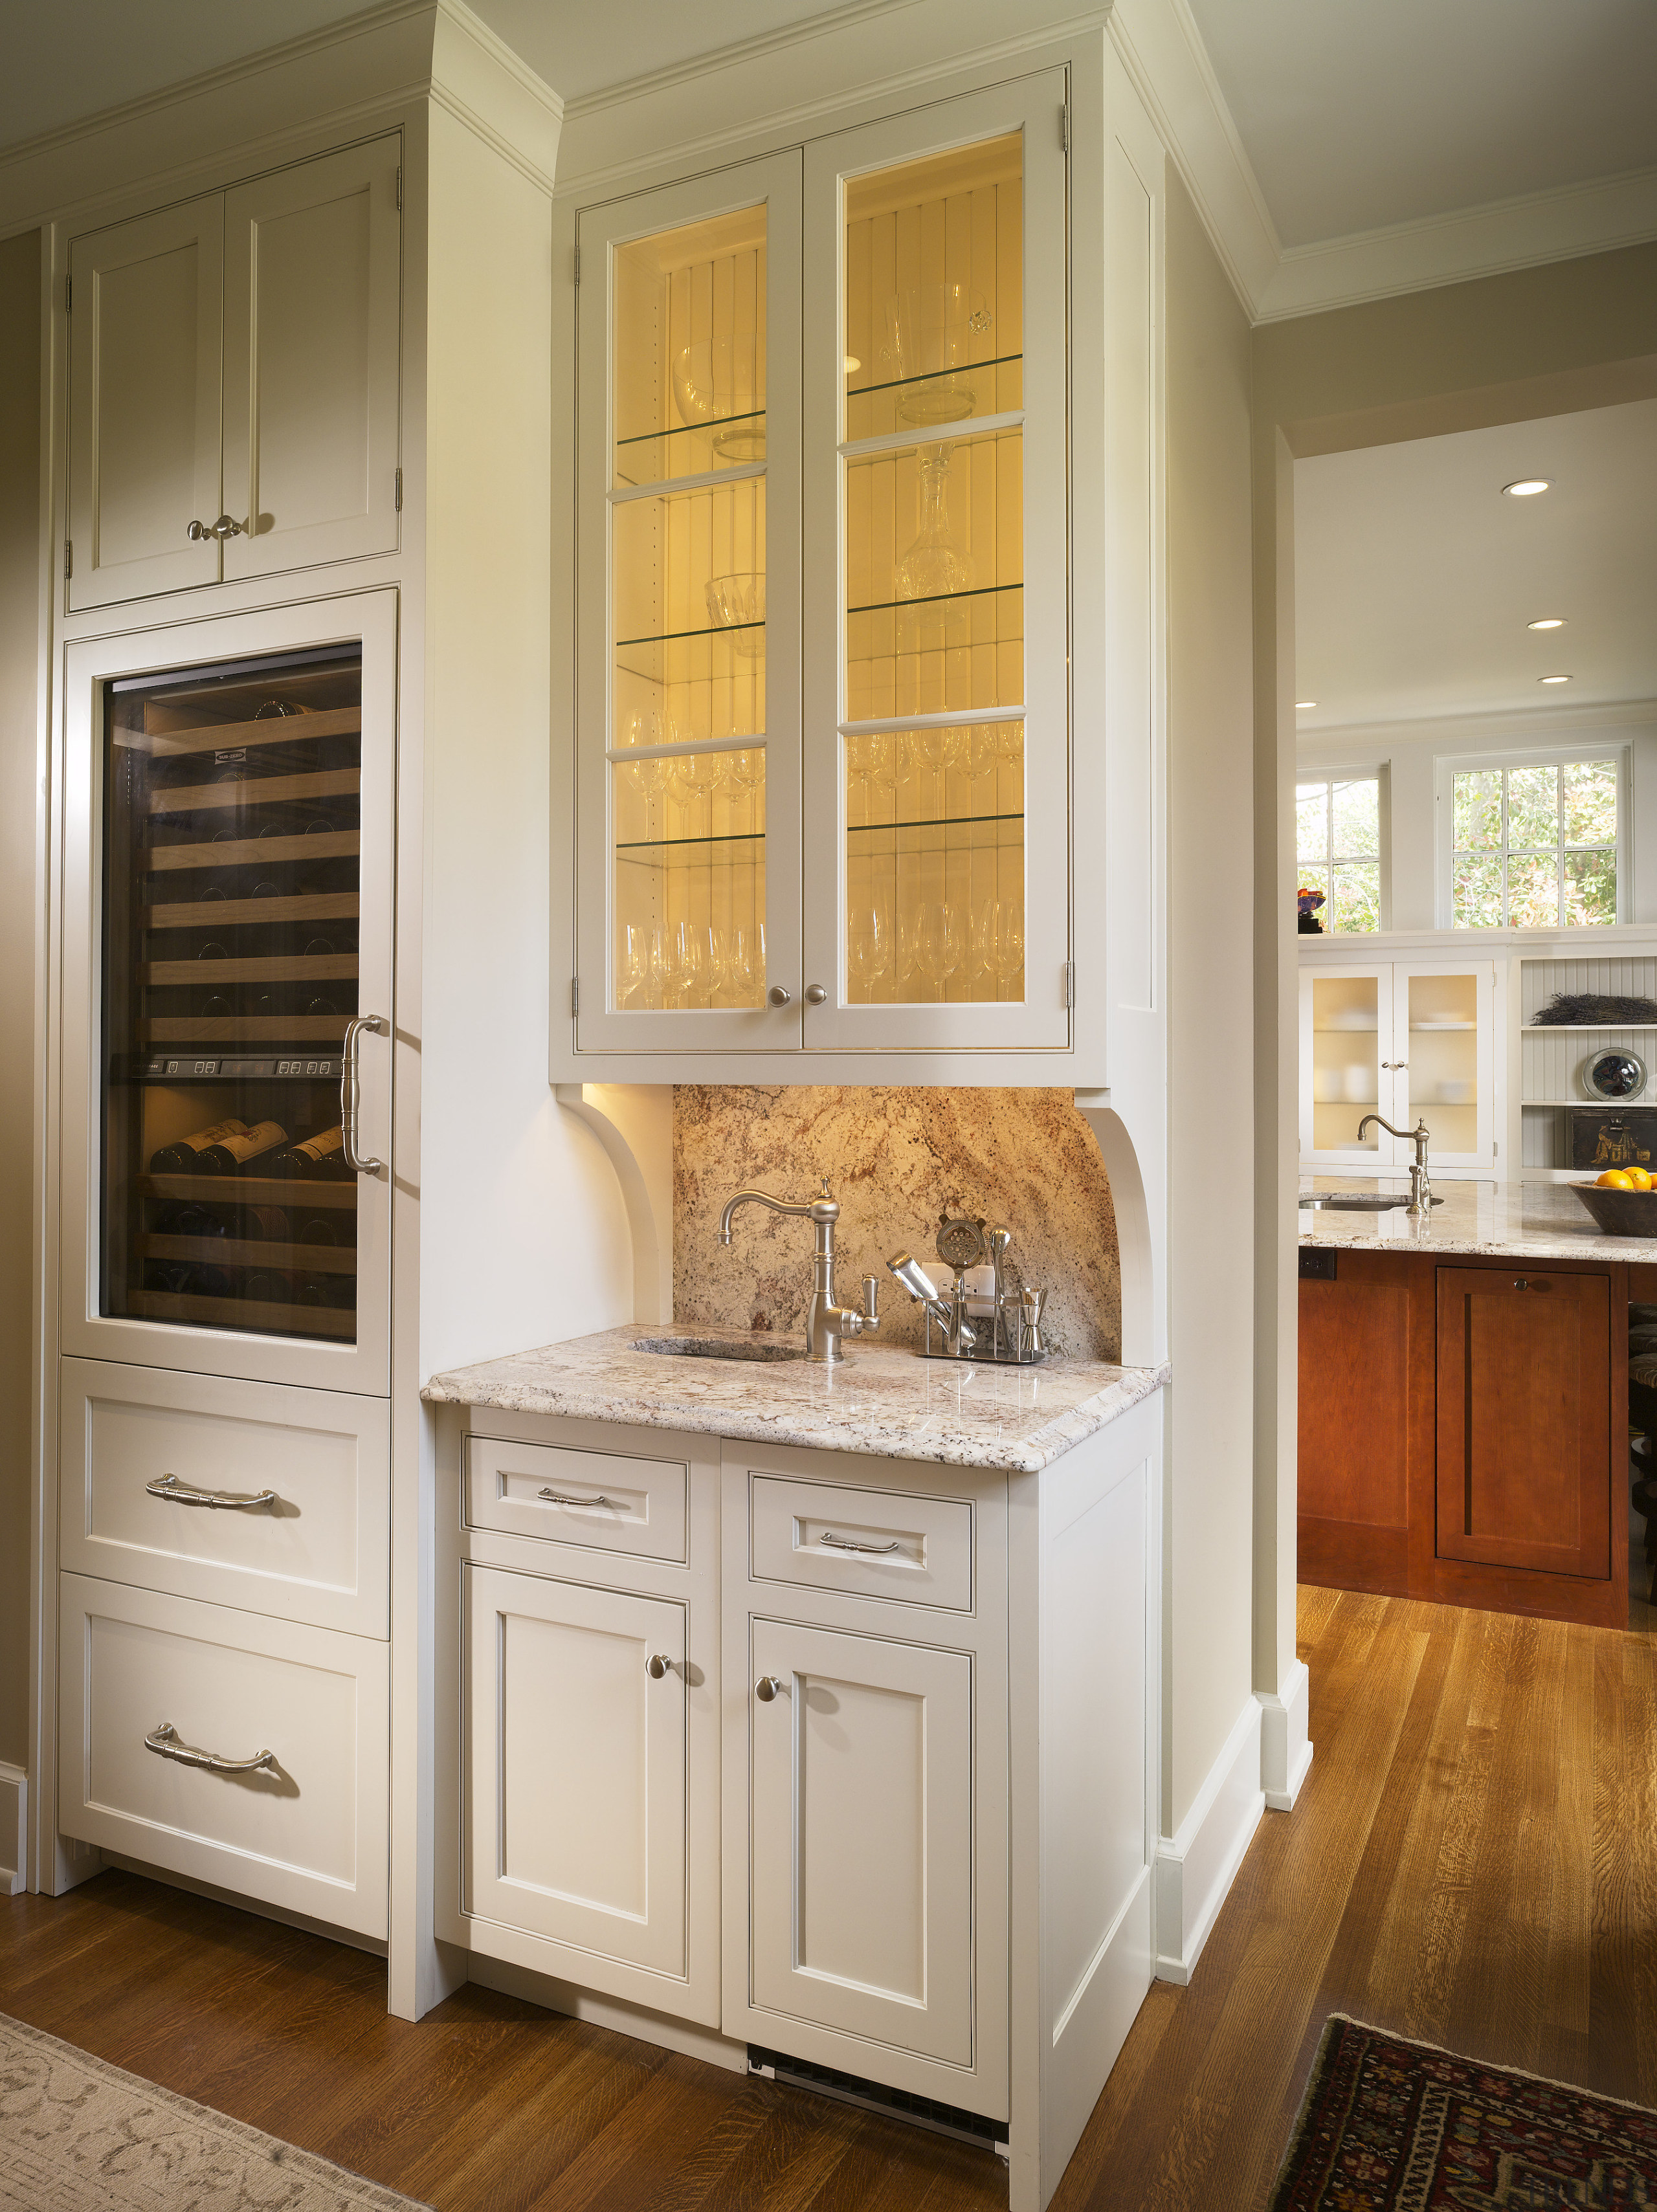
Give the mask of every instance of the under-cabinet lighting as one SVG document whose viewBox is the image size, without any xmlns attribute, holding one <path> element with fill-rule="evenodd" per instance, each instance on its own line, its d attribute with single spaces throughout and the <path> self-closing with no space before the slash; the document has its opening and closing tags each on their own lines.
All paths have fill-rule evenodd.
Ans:
<svg viewBox="0 0 1657 2212">
<path fill-rule="evenodd" d="M 1550 480 L 1535 478 L 1514 480 L 1502 487 L 1503 496 L 1528 497 L 1543 493 L 1550 488 Z"/>
<path fill-rule="evenodd" d="M 1318 705 L 1318 701 L 1307 699 L 1295 702 L 1297 711 L 1313 708 Z"/>
<path fill-rule="evenodd" d="M 1538 680 L 1544 684 L 1559 684 L 1569 682 L 1572 678 L 1569 674 L 1561 673 L 1544 675 Z"/>
<path fill-rule="evenodd" d="M 844 357 L 844 374 L 849 376 L 858 372 L 862 365 L 860 359 L 847 354 Z"/>
<path fill-rule="evenodd" d="M 1556 629 L 1564 626 L 1564 618 L 1554 617 L 1535 619 L 1527 623 L 1526 628 L 1533 631 L 1542 631 Z"/>
</svg>

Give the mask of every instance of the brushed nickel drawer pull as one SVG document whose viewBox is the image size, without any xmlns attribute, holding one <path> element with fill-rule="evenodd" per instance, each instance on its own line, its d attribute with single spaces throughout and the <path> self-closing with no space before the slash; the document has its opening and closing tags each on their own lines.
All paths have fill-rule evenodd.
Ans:
<svg viewBox="0 0 1657 2212">
<path fill-rule="evenodd" d="M 868 1544 L 838 1536 L 832 1531 L 825 1530 L 819 1540 L 821 1545 L 846 1552 L 877 1555 L 891 1554 L 900 1551 L 901 1546 L 896 1540 L 883 1545 Z"/>
<path fill-rule="evenodd" d="M 216 521 L 210 524 L 193 518 L 186 527 L 186 537 L 191 542 L 220 541 L 244 533 L 244 526 L 233 519 L 225 512 Z"/>
<path fill-rule="evenodd" d="M 672 1670 L 673 1662 L 669 1656 L 659 1653 L 649 1655 L 645 1663 L 645 1670 L 651 1680 L 661 1680 Z"/>
<path fill-rule="evenodd" d="M 619 1506 L 602 1494 L 589 1498 L 583 1498 L 559 1492 L 550 1487 L 544 1486 L 537 1492 L 539 1498 L 564 1505 L 579 1507 L 601 1507 L 619 1510 Z"/>
<path fill-rule="evenodd" d="M 199 1490 L 183 1484 L 175 1475 L 170 1473 L 144 1485 L 148 1495 L 186 1505 L 220 1510 L 247 1510 L 278 1504 L 278 1493 L 268 1488 L 258 1493 L 239 1493 Z"/>
<path fill-rule="evenodd" d="M 231 1759 L 183 1744 L 171 1722 L 162 1722 L 143 1739 L 147 1750 L 183 1764 L 216 1772 L 234 1773 L 262 1771 L 277 1771 L 274 1754 L 267 1749 L 246 1760 Z"/>
</svg>

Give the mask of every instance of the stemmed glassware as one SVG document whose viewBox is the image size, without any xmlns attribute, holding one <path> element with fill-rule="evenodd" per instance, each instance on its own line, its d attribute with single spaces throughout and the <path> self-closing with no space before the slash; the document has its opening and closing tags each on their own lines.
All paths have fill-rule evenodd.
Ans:
<svg viewBox="0 0 1657 2212">
<path fill-rule="evenodd" d="M 874 985 L 891 971 L 893 959 L 890 913 L 880 902 L 851 907 L 847 915 L 846 957 L 848 975 L 855 988 L 855 995 L 865 1001 L 872 996 Z"/>
<path fill-rule="evenodd" d="M 933 986 L 940 1000 L 945 997 L 947 982 L 961 967 L 966 951 L 966 936 L 962 909 L 952 901 L 933 901 L 921 904 L 904 928 L 904 967 L 905 975 L 914 971 Z"/>
<path fill-rule="evenodd" d="M 975 976 L 990 975 L 999 987 L 1017 976 L 1024 964 L 1024 921 L 1022 901 L 991 898 L 983 902 L 973 916 L 972 939 L 972 971 Z"/>
</svg>

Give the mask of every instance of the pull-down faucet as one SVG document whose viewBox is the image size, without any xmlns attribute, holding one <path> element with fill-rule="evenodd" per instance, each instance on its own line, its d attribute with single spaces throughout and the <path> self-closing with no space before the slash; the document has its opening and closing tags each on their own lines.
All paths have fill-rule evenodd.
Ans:
<svg viewBox="0 0 1657 2212">
<path fill-rule="evenodd" d="M 1374 1121 L 1396 1137 L 1414 1142 L 1416 1155 L 1410 1170 L 1410 1193 L 1406 1212 L 1411 1214 L 1426 1214 L 1438 1200 L 1433 1196 L 1427 1164 L 1427 1145 L 1430 1132 L 1419 1116 L 1414 1130 L 1399 1129 L 1373 1111 L 1362 1116 L 1358 1126 L 1357 1139 L 1361 1143 L 1366 1126 Z"/>
<path fill-rule="evenodd" d="M 759 1203 L 781 1214 L 810 1218 L 814 1225 L 813 1288 L 805 1322 L 807 1357 L 829 1364 L 842 1360 L 841 1339 L 877 1331 L 880 1324 L 877 1309 L 878 1279 L 871 1274 L 863 1277 L 864 1310 L 838 1307 L 834 1298 L 835 1226 L 841 1209 L 830 1194 L 828 1177 L 822 1177 L 819 1197 L 805 1203 L 789 1203 L 758 1189 L 745 1189 L 734 1195 L 723 1208 L 718 1236 L 721 1245 L 731 1244 L 733 1215 L 745 1203 Z"/>
</svg>

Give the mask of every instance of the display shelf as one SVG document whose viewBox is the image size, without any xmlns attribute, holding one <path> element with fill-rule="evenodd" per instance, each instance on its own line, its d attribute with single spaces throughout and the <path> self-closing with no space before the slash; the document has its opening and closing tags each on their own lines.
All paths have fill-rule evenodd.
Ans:
<svg viewBox="0 0 1657 2212">
<path fill-rule="evenodd" d="M 1008 353 L 923 374 L 847 386 L 844 414 L 845 441 L 851 444 L 870 436 L 901 434 L 928 439 L 958 432 L 975 417 L 1017 411 L 1023 404 L 1022 353 Z M 912 418 L 918 406 L 927 417 L 918 422 Z"/>
<path fill-rule="evenodd" d="M 259 981 L 349 981 L 359 977 L 359 959 L 354 952 L 289 956 L 229 957 L 170 961 L 141 963 L 137 971 L 141 981 L 152 988 Z"/>
<path fill-rule="evenodd" d="M 343 1013 L 326 1015 L 180 1018 L 154 1017 L 139 1019 L 135 1028 L 140 1042 L 158 1044 L 180 1043 L 280 1042 L 338 1042 L 343 1038 L 350 1016 Z"/>
<path fill-rule="evenodd" d="M 1022 824 L 1025 819 L 1022 811 L 980 815 L 964 815 L 847 823 L 847 835 L 941 828 L 945 830 L 996 824 Z"/>
<path fill-rule="evenodd" d="M 192 1200 L 240 1205 L 269 1203 L 289 1209 L 354 1209 L 357 1204 L 356 1177 L 349 1176 L 330 1180 L 262 1176 L 143 1174 L 134 1178 L 131 1188 L 137 1197 L 177 1201 Z"/>
<path fill-rule="evenodd" d="M 150 816 L 244 808 L 254 805 L 275 804 L 333 797 L 356 798 L 361 782 L 356 769 L 341 769 L 276 776 L 241 778 L 204 785 L 165 787 L 147 793 L 144 811 Z"/>
<path fill-rule="evenodd" d="M 705 849 L 718 846 L 764 846 L 766 832 L 759 830 L 752 832 L 710 834 L 705 836 L 618 842 L 613 848 L 617 854 L 663 853 L 693 848 Z M 752 854 L 734 857 L 752 859 Z"/>
<path fill-rule="evenodd" d="M 145 732 L 142 740 L 143 749 L 157 757 L 181 757 L 361 733 L 362 712 L 357 705 L 233 723 L 214 722 L 177 729 Z"/>
<path fill-rule="evenodd" d="M 1521 1034 L 1554 1035 L 1560 1034 L 1605 1034 L 1611 1032 L 1657 1033 L 1657 1024 L 1630 1022 L 1611 1022 L 1600 1024 L 1526 1024 L 1521 1025 Z"/>
<path fill-rule="evenodd" d="M 168 902 L 144 906 L 140 911 L 142 924 L 151 931 L 198 928 L 222 928 L 250 924 L 272 927 L 283 922 L 358 919 L 360 897 L 356 891 L 301 894 L 276 897 Z"/>
<path fill-rule="evenodd" d="M 137 1318 L 238 1329 L 253 1333 L 308 1335 L 355 1340 L 357 1317 L 353 1310 L 326 1307 L 261 1302 L 180 1292 L 165 1292 L 139 1290 L 130 1293 L 130 1310 Z"/>
<path fill-rule="evenodd" d="M 359 856 L 360 832 L 353 830 L 298 834 L 279 837 L 194 842 L 141 847 L 137 856 L 139 866 L 149 874 L 181 871 Z"/>
<path fill-rule="evenodd" d="M 1349 1024 L 1333 1024 L 1314 1027 L 1312 1034 L 1319 1035 L 1360 1036 L 1379 1035 L 1378 1028 L 1373 1027 L 1363 1028 Z"/>
<path fill-rule="evenodd" d="M 1410 1033 L 1432 1034 L 1447 1034 L 1461 1032 L 1475 1032 L 1478 1024 L 1473 1020 L 1458 1020 L 1457 1021 L 1412 1022 L 1408 1024 Z"/>
</svg>

